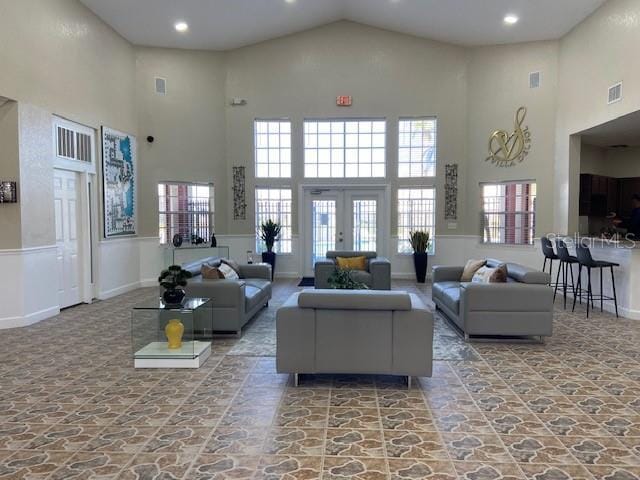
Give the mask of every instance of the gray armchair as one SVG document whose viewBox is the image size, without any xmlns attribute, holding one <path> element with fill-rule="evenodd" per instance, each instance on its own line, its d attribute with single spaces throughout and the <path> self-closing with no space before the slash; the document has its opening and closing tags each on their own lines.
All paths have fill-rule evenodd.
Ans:
<svg viewBox="0 0 640 480">
<path fill-rule="evenodd" d="M 352 271 L 352 278 L 367 285 L 372 290 L 391 290 L 391 265 L 388 259 L 382 257 L 378 257 L 376 252 L 362 251 L 329 251 L 326 255 L 326 260 L 317 261 L 314 266 L 315 286 L 316 289 L 326 289 L 330 288 L 328 281 L 329 278 L 336 268 L 336 257 L 345 257 L 349 258 L 353 257 L 362 256 L 366 258 L 366 271 Z"/>
</svg>

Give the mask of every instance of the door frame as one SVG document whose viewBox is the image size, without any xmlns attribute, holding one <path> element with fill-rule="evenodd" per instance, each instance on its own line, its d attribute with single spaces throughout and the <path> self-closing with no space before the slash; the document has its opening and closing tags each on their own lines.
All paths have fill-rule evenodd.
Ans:
<svg viewBox="0 0 640 480">
<path fill-rule="evenodd" d="M 98 192 L 97 157 L 96 130 L 90 127 L 79 124 L 54 115 L 52 119 L 53 143 L 52 147 L 53 159 L 53 170 L 60 170 L 73 172 L 77 174 L 78 230 L 78 236 L 79 254 L 81 266 L 80 291 L 80 298 L 82 303 L 91 303 L 96 296 L 98 274 L 97 270 L 98 226 Z M 56 153 L 56 129 L 58 125 L 76 130 L 91 136 L 93 145 L 91 162 L 87 162 L 58 157 Z"/>
<path fill-rule="evenodd" d="M 391 184 L 345 184 L 315 183 L 313 184 L 300 184 L 298 187 L 298 205 L 299 249 L 298 256 L 300 268 L 299 274 L 303 276 L 311 272 L 307 269 L 307 257 L 311 252 L 309 251 L 312 232 L 307 230 L 307 223 L 310 219 L 310 215 L 306 208 L 306 202 L 307 194 L 314 190 L 327 190 L 348 191 L 355 192 L 376 190 L 382 194 L 382 204 L 379 210 L 381 217 L 381 222 L 382 232 L 380 236 L 381 244 L 377 246 L 378 255 L 388 257 L 390 245 L 391 219 Z"/>
</svg>

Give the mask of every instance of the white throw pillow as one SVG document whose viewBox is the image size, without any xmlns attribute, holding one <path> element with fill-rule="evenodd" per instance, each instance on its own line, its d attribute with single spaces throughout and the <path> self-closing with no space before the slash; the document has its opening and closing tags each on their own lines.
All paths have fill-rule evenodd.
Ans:
<svg viewBox="0 0 640 480">
<path fill-rule="evenodd" d="M 224 279 L 239 279 L 239 275 L 237 274 L 235 270 L 228 265 L 224 263 L 220 263 L 222 264 L 218 267 L 219 272 L 223 275 Z"/>
</svg>

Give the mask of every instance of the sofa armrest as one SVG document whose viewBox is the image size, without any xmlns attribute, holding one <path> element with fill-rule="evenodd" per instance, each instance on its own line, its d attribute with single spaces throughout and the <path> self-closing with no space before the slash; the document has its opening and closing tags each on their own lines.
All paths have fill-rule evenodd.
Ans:
<svg viewBox="0 0 640 480">
<path fill-rule="evenodd" d="M 188 296 L 195 297 L 210 298 L 210 307 L 238 308 L 240 312 L 245 312 L 245 282 L 241 280 L 221 280 L 203 280 L 200 282 L 189 283 L 185 290 Z"/>
<path fill-rule="evenodd" d="M 329 277 L 334 273 L 336 266 L 333 260 L 320 260 L 315 263 L 314 267 L 315 289 L 323 289 L 330 288 L 328 282 Z"/>
<path fill-rule="evenodd" d="M 387 258 L 381 257 L 377 257 L 369 260 L 369 271 L 372 276 L 372 290 L 391 290 L 391 263 Z"/>
<path fill-rule="evenodd" d="M 475 311 L 492 312 L 553 312 L 553 290 L 549 285 L 514 283 L 462 283 L 460 287 L 460 311 L 466 313 Z"/>
<path fill-rule="evenodd" d="M 442 282 L 447 281 L 460 281 L 460 279 L 464 270 L 464 267 L 458 266 L 433 266 L 432 271 L 432 283 Z"/>
<path fill-rule="evenodd" d="M 271 265 L 267 263 L 259 263 L 255 264 L 244 264 L 239 266 L 240 270 L 241 278 L 258 278 L 267 280 L 271 281 Z"/>
</svg>

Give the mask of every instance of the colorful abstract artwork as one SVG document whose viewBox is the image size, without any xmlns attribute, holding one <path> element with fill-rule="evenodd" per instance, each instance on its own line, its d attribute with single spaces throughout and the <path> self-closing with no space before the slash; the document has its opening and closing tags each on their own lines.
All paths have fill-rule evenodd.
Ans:
<svg viewBox="0 0 640 480">
<path fill-rule="evenodd" d="M 104 234 L 106 238 L 136 234 L 136 140 L 134 136 L 105 127 L 102 127 L 103 190 L 104 202 Z"/>
</svg>

